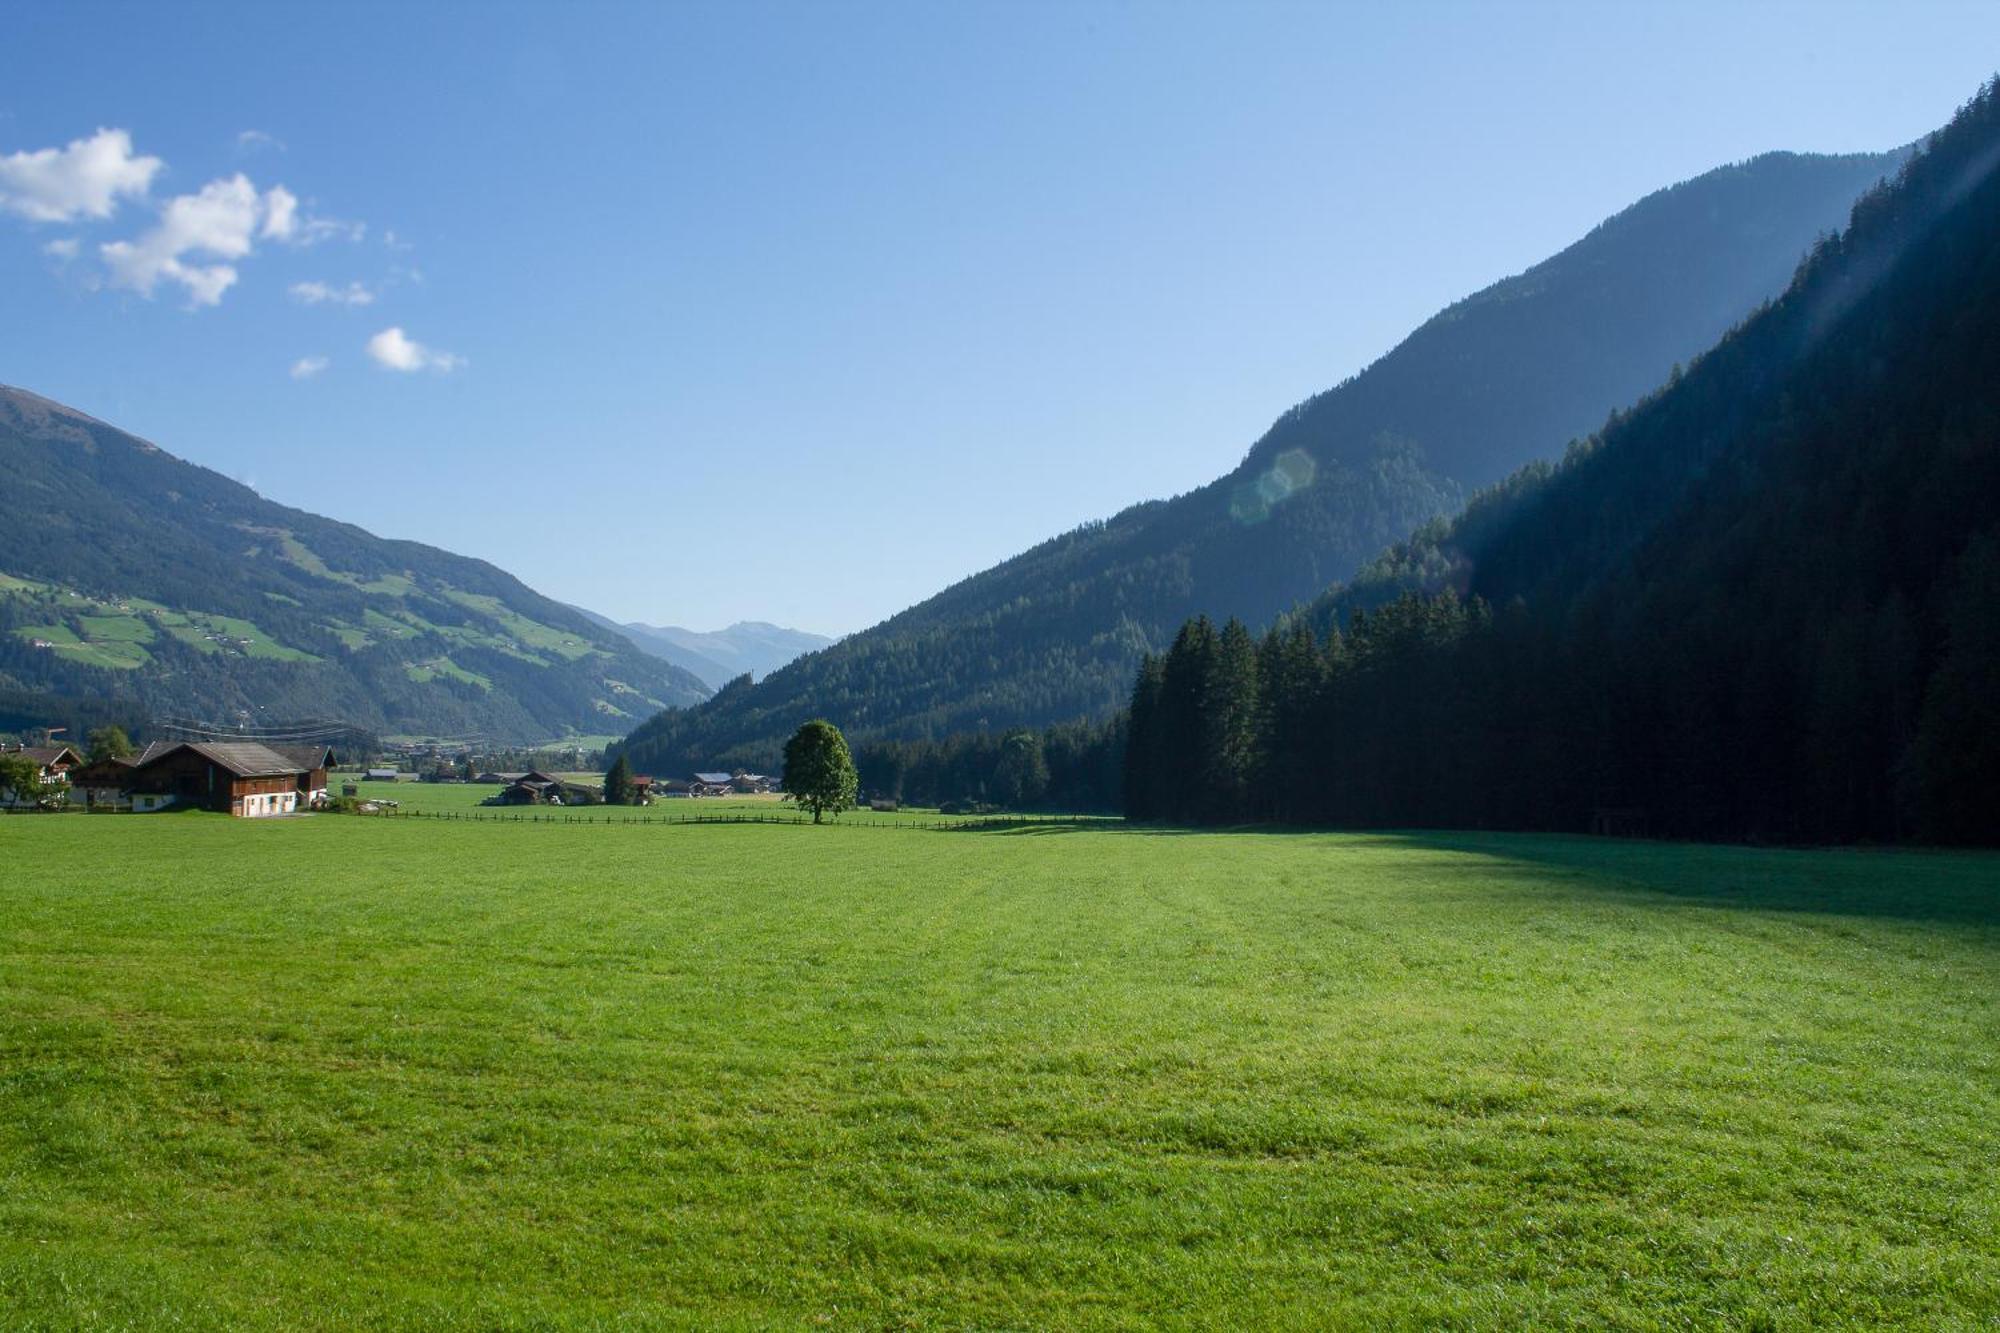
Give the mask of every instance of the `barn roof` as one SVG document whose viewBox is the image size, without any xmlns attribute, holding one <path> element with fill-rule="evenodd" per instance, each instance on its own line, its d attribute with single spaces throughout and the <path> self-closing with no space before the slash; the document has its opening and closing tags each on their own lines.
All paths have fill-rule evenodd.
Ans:
<svg viewBox="0 0 2000 1333">
<path fill-rule="evenodd" d="M 195 752 L 238 777 L 290 776 L 306 771 L 300 764 L 260 743 L 250 742 L 188 742 L 164 752 L 182 748 Z M 155 761 L 164 755 L 154 755 Z"/>
<path fill-rule="evenodd" d="M 698 772 L 693 775 L 695 780 L 706 785 L 720 785 L 732 783 L 734 779 L 732 774 L 725 772 Z"/>
<path fill-rule="evenodd" d="M 331 746 L 312 744 L 298 745 L 273 745 L 268 747 L 275 753 L 298 764 L 302 769 L 308 770 L 331 767 L 336 760 Z"/>
</svg>

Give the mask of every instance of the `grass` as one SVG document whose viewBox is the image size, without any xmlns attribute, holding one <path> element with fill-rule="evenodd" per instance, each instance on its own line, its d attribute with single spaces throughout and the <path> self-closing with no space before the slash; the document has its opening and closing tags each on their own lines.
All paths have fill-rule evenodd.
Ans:
<svg viewBox="0 0 2000 1333">
<path fill-rule="evenodd" d="M 491 680 L 484 675 L 467 670 L 452 662 L 448 656 L 441 656 L 420 664 L 406 664 L 405 673 L 409 679 L 418 683 L 424 683 L 441 678 L 450 678 L 488 691 L 492 688 Z"/>
<path fill-rule="evenodd" d="M 559 820 L 568 815 L 600 821 L 612 820 L 669 823 L 730 818 L 791 818 L 800 812 L 777 795 L 660 799 L 645 807 L 586 806 L 570 809 L 543 807 L 490 807 L 484 803 L 503 789 L 500 785 L 468 783 L 435 784 L 416 781 L 374 782 L 356 779 L 354 774 L 335 772 L 331 778 L 331 789 L 338 793 L 351 783 L 363 799 L 395 801 L 402 812 L 421 815 L 466 814 L 507 818 L 540 816 Z M 836 822 L 860 826 L 934 824 L 944 819 L 933 809 L 910 807 L 893 812 L 850 811 L 838 816 Z M 595 772 L 552 774 L 590 786 L 599 786 L 604 775 Z"/>
<path fill-rule="evenodd" d="M 12 1326 L 839 1327 L 1993 1327 L 2000 1297 L 2000 862 L 1991 856 L 1757 851 L 1530 837 L 1159 833 L 1053 826 L 991 832 L 737 826 L 503 825 L 327 817 L 250 823 L 193 815 L 0 819 L 0 1310 Z"/>
<path fill-rule="evenodd" d="M 152 658 L 144 645 L 156 641 L 158 629 L 205 654 L 234 653 L 274 661 L 306 662 L 319 660 L 311 654 L 278 642 L 249 620 L 207 613 L 175 611 L 143 599 L 97 599 L 69 590 L 0 575 L 0 596 L 20 596 L 61 617 L 60 621 L 17 627 L 13 634 L 25 640 L 40 639 L 54 646 L 48 650 L 87 665 L 124 670 L 145 666 Z"/>
</svg>

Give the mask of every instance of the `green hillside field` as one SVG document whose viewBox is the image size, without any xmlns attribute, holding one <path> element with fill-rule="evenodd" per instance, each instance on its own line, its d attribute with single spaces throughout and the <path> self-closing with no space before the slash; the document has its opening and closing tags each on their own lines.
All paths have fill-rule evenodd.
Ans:
<svg viewBox="0 0 2000 1333">
<path fill-rule="evenodd" d="M 1992 1327 L 2000 1294 L 2000 857 L 1965 854 L 1785 851 L 1490 835 L 1199 834 L 1046 824 L 989 832 L 829 825 L 504 824 L 327 816 L 248 823 L 207 815 L 0 818 L 0 1309 L 10 1327 L 1571 1327 Z"/>
</svg>

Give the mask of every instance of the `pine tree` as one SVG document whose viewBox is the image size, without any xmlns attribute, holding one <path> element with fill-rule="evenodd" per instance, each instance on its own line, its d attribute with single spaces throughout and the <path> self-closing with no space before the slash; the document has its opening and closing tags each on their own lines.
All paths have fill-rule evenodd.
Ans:
<svg viewBox="0 0 2000 1333">
<path fill-rule="evenodd" d="M 1160 658 L 1148 652 L 1141 661 L 1131 696 L 1122 769 L 1122 807 L 1128 820 L 1142 821 L 1160 818 L 1160 795 L 1163 664 Z"/>
<path fill-rule="evenodd" d="M 629 764 L 622 751 L 615 760 L 606 774 L 604 782 L 604 800 L 607 805 L 628 805 L 633 803 L 633 787 Z"/>
</svg>

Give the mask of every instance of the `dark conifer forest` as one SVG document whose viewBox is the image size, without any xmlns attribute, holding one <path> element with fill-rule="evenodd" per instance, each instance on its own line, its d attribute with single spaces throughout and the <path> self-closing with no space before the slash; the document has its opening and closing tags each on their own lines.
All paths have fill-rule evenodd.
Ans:
<svg viewBox="0 0 2000 1333">
<path fill-rule="evenodd" d="M 1784 841 L 2000 840 L 2000 94 L 1991 83 L 1888 184 L 1861 198 L 1846 230 L 1815 245 L 1783 295 L 1555 465 L 1534 465 L 1482 494 L 1454 521 L 1433 523 L 1253 645 L 1241 625 L 1189 621 L 1168 651 L 1141 666 L 1132 694 L 1124 787 L 1127 814 L 1138 819 L 1518 828 Z"/>
</svg>

